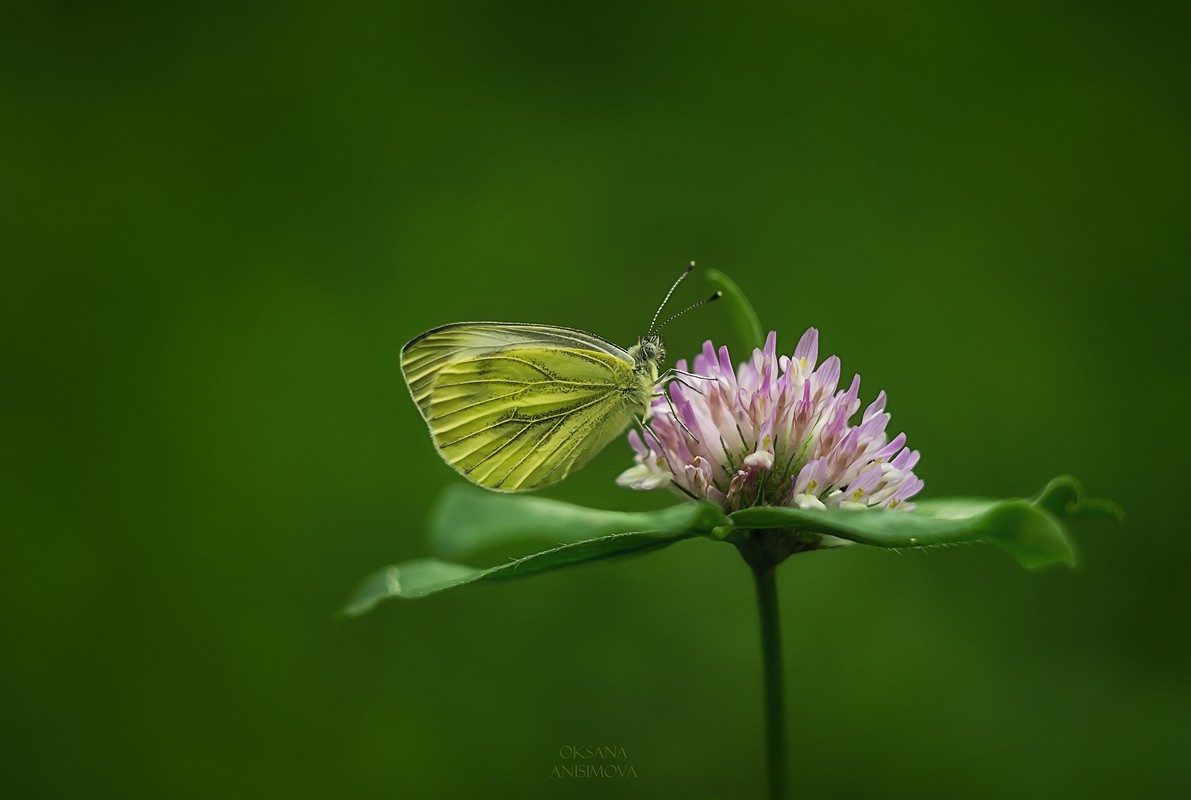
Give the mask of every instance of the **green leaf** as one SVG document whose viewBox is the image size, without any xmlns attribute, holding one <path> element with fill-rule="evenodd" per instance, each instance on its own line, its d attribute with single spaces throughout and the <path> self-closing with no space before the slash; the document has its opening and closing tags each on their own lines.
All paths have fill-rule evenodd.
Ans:
<svg viewBox="0 0 1191 800">
<path fill-rule="evenodd" d="M 469 486 L 456 485 L 444 492 L 431 514 L 429 527 L 432 550 L 439 557 L 450 560 L 471 558 L 478 554 L 497 551 L 504 557 L 519 544 L 558 545 L 635 531 L 674 531 L 691 532 L 708 531 L 726 521 L 723 512 L 713 503 L 685 503 L 651 512 L 625 512 L 593 509 L 535 496 L 499 494 Z"/>
<path fill-rule="evenodd" d="M 721 271 L 713 269 L 707 272 L 707 279 L 721 290 L 741 339 L 748 349 L 764 347 L 765 332 L 755 310 L 739 286 Z"/>
<path fill-rule="evenodd" d="M 584 563 L 648 552 L 662 548 L 696 534 L 680 531 L 643 531 L 618 533 L 568 544 L 521 558 L 499 566 L 485 569 L 437 560 L 416 560 L 386 567 L 368 577 L 351 597 L 343 611 L 347 616 L 357 616 L 370 610 L 381 600 L 395 597 L 409 599 L 419 598 L 455 587 L 477 582 L 513 579 Z"/>
<path fill-rule="evenodd" d="M 649 552 L 695 536 L 730 540 L 737 529 L 789 529 L 821 533 L 860 543 L 884 547 L 925 547 L 981 540 L 999 546 L 1028 568 L 1055 563 L 1074 564 L 1075 552 L 1061 520 L 1086 516 L 1121 516 L 1121 508 L 1110 501 L 1084 498 L 1078 480 L 1060 475 L 1032 499 L 945 498 L 918 502 L 915 512 L 880 510 L 808 510 L 780 507 L 754 507 L 725 515 L 716 505 L 704 502 L 686 503 L 652 512 L 623 512 L 589 509 L 543 498 L 498 494 L 465 487 L 449 489 L 432 514 L 432 533 L 436 549 L 448 559 L 463 558 L 476 553 L 532 541 L 547 541 L 558 546 L 490 568 L 473 567 L 446 560 L 416 560 L 386 567 L 370 576 L 351 597 L 343 613 L 353 616 L 367 612 L 381 600 L 393 597 L 412 599 L 471 583 L 517 578 L 594 561 Z"/>
<path fill-rule="evenodd" d="M 805 510 L 794 508 L 761 507 L 741 510 L 729 515 L 731 522 L 739 528 L 787 528 L 827 534 L 860 543 L 884 547 L 925 547 L 982 540 L 1002 548 L 1024 566 L 1033 568 L 1055 563 L 1074 565 L 1076 553 L 1061 519 L 1081 516 L 1119 513 L 1117 505 L 1101 500 L 1083 500 L 1078 482 L 1067 476 L 1054 479 L 1036 498 L 999 500 L 976 498 L 949 498 L 921 501 L 913 513 L 878 509 L 854 510 Z"/>
<path fill-rule="evenodd" d="M 389 597 L 419 598 L 450 587 L 474 581 L 481 570 L 464 565 L 429 559 L 421 559 L 386 567 L 370 575 L 356 590 L 343 610 L 346 615 L 354 616 L 367 612 L 381 599 Z"/>
</svg>

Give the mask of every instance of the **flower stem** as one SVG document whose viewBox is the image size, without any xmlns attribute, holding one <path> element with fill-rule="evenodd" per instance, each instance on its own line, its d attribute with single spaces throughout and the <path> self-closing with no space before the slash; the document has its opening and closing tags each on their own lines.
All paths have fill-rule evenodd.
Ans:
<svg viewBox="0 0 1191 800">
<path fill-rule="evenodd" d="M 780 629 L 774 564 L 754 566 L 753 571 L 756 583 L 761 629 L 769 796 L 770 800 L 785 800 L 787 787 L 786 746 L 784 689 Z"/>
</svg>

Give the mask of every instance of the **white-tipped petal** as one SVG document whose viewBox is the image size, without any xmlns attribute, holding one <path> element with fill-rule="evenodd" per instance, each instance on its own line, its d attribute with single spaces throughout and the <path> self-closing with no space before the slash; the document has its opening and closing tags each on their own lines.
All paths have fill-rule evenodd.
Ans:
<svg viewBox="0 0 1191 800">
<path fill-rule="evenodd" d="M 628 439 L 636 454 L 636 465 L 620 475 L 618 483 L 642 490 L 676 484 L 694 496 L 715 501 L 730 511 L 757 503 L 786 504 L 808 509 L 884 507 L 910 511 L 923 483 L 912 472 L 920 454 L 906 447 L 904 432 L 889 440 L 886 392 L 880 392 L 853 426 L 850 422 L 861 408 L 859 375 L 853 378 L 846 389 L 840 390 L 841 364 L 835 355 L 818 364 L 819 333 L 811 327 L 801 336 L 792 356 L 776 354 L 776 333 L 768 334 L 764 347 L 753 351 L 745 362 L 734 368 L 726 348 L 707 342 L 692 362 L 695 373 L 707 379 L 691 378 L 669 387 L 672 406 L 660 397 L 651 407 L 650 434 L 643 437 L 632 431 Z"/>
</svg>

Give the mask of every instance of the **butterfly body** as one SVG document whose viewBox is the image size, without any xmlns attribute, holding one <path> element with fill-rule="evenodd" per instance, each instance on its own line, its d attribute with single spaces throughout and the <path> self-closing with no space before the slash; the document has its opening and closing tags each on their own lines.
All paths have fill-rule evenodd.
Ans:
<svg viewBox="0 0 1191 800">
<path fill-rule="evenodd" d="M 659 336 L 651 333 L 627 351 L 590 333 L 558 326 L 484 322 L 454 324 L 434 329 L 411 341 L 402 349 L 402 372 L 442 459 L 473 483 L 498 491 L 526 491 L 554 484 L 585 464 L 632 423 L 647 417 L 665 348 Z"/>
</svg>

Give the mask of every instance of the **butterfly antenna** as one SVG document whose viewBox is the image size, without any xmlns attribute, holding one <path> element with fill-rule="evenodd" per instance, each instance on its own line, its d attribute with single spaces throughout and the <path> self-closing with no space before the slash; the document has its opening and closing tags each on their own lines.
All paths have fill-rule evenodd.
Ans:
<svg viewBox="0 0 1191 800">
<path fill-rule="evenodd" d="M 657 330 L 659 330 L 671 322 L 689 311 L 717 300 L 722 297 L 722 292 L 718 290 L 713 294 L 704 300 L 698 302 L 684 309 L 657 326 Z"/>
<path fill-rule="evenodd" d="M 652 319 L 646 335 L 652 334 L 655 330 L 655 324 L 662 310 L 678 286 L 695 267 L 695 262 L 691 261 L 683 273 L 679 276 L 666 294 L 663 300 L 655 312 Z"/>
</svg>

